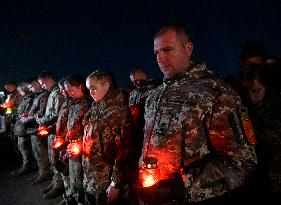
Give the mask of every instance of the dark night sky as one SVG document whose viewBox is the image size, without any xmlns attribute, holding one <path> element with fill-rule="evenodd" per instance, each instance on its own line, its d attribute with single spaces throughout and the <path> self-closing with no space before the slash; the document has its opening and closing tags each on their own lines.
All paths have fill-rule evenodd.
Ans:
<svg viewBox="0 0 281 205">
<path fill-rule="evenodd" d="M 10 0 L 5 3 L 1 2 L 0 9 L 0 23 L 1 27 L 0 38 L 0 87 L 8 80 L 19 82 L 27 79 L 33 75 L 37 75 L 44 70 L 48 70 L 52 72 L 59 78 L 72 73 L 79 73 L 86 77 L 90 73 L 96 69 L 107 69 L 114 72 L 121 87 L 125 87 L 129 81 L 129 69 L 135 65 L 143 65 L 152 77 L 159 77 L 161 74 L 155 60 L 153 52 L 153 35 L 162 25 L 173 22 L 184 24 L 189 28 L 194 45 L 194 57 L 207 62 L 208 67 L 223 76 L 234 73 L 238 70 L 239 52 L 240 47 L 248 41 L 258 41 L 266 45 L 268 55 L 274 55 L 281 56 L 281 1 L 260 1 L 256 0 L 250 1 L 245 0 L 227 1 L 203 0 L 191 1 L 187 0 L 183 1 L 155 1 L 151 0 L 135 1 L 102 0 L 98 1 L 92 0 L 20 0 L 16 1 Z"/>
</svg>

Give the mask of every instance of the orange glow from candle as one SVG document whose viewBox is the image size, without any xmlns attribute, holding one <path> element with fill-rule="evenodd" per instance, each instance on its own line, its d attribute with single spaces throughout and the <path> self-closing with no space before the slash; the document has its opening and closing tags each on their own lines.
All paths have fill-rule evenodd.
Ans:
<svg viewBox="0 0 281 205">
<path fill-rule="evenodd" d="M 81 141 L 75 141 L 77 142 L 73 142 L 68 145 L 68 151 L 70 156 L 74 158 L 80 157 L 78 156 L 81 154 L 82 150 L 82 145 Z"/>
<path fill-rule="evenodd" d="M 61 148 L 61 147 L 65 142 L 64 138 L 60 137 L 56 137 L 53 142 L 52 147 L 52 149 L 57 150 L 60 148 Z"/>
<path fill-rule="evenodd" d="M 48 136 L 49 133 L 47 129 L 44 125 L 40 125 L 38 129 L 39 134 L 38 132 L 38 134 L 39 136 L 44 137 Z"/>
</svg>

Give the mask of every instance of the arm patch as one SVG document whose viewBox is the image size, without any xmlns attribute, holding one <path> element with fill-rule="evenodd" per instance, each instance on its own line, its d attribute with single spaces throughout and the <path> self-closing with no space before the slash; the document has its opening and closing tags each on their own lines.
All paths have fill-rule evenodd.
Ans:
<svg viewBox="0 0 281 205">
<path fill-rule="evenodd" d="M 251 121 L 250 121 L 248 113 L 248 109 L 245 107 L 240 107 L 236 109 L 236 112 L 231 113 L 229 116 L 229 121 L 231 125 L 232 129 L 234 133 L 237 137 L 238 138 L 236 142 L 241 143 L 241 139 L 244 139 L 247 143 L 249 145 L 253 145 L 256 143 L 256 139 Z"/>
</svg>

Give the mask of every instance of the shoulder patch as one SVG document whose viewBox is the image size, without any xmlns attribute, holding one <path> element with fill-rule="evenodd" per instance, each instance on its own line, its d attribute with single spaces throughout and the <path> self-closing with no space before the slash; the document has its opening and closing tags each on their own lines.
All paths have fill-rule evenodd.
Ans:
<svg viewBox="0 0 281 205">
<path fill-rule="evenodd" d="M 252 124 L 249 117 L 248 110 L 246 107 L 240 107 L 238 110 L 239 114 L 244 130 L 246 137 L 251 145 L 254 145 L 256 142 L 256 138 Z"/>
</svg>

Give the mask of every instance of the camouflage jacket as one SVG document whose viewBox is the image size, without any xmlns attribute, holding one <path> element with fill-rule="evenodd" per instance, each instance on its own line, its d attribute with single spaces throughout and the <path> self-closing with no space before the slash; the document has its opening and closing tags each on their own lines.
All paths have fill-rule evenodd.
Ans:
<svg viewBox="0 0 281 205">
<path fill-rule="evenodd" d="M 83 156 L 82 161 L 84 173 L 84 188 L 87 193 L 93 194 L 98 191 L 105 192 L 110 183 L 110 180 L 116 183 L 120 183 L 122 175 L 121 172 L 122 164 L 128 153 L 128 149 L 130 141 L 130 116 L 128 106 L 128 102 L 123 92 L 116 90 L 106 95 L 105 98 L 92 107 L 89 113 L 89 117 L 85 120 L 85 124 L 83 140 Z"/>
<path fill-rule="evenodd" d="M 48 96 L 49 96 L 49 92 L 45 91 L 41 91 L 43 92 L 35 93 L 35 96 L 33 100 L 32 105 L 29 111 L 28 116 L 29 119 L 32 120 L 36 118 L 36 116 L 43 116 L 45 112 L 47 104 Z"/>
<path fill-rule="evenodd" d="M 19 116 L 25 113 L 28 113 L 32 105 L 33 99 L 34 99 L 34 95 L 35 94 L 29 93 L 25 95 L 24 95 L 22 100 L 19 105 L 17 112 L 18 117 Z"/>
<path fill-rule="evenodd" d="M 18 108 L 21 101 L 23 97 L 24 96 L 20 95 L 18 91 L 15 91 L 15 92 L 11 94 L 10 98 L 12 101 L 12 109 L 16 111 Z"/>
<path fill-rule="evenodd" d="M 83 135 L 84 126 L 83 126 L 82 122 L 85 116 L 85 115 L 90 108 L 90 101 L 88 97 L 84 96 L 82 98 L 75 100 L 74 99 L 72 103 L 70 106 L 68 111 L 67 122 L 67 127 L 66 140 L 68 141 L 73 140 L 82 139 Z"/>
<path fill-rule="evenodd" d="M 18 106 L 19 106 L 21 101 L 23 98 L 22 94 L 21 96 L 20 93 L 18 91 L 14 91 L 13 93 L 8 94 L 6 101 L 6 102 L 8 105 L 8 107 L 12 108 L 13 112 L 15 112 L 13 111 L 17 112 Z"/>
<path fill-rule="evenodd" d="M 66 136 L 67 128 L 67 124 L 69 108 L 72 104 L 72 99 L 68 97 L 66 97 L 65 96 L 64 101 L 59 112 L 57 121 L 56 126 L 56 135 L 59 136 L 64 137 Z"/>
<path fill-rule="evenodd" d="M 215 77 L 211 71 L 207 70 L 205 64 L 192 65 L 188 72 L 180 76 L 169 79 L 164 79 L 163 85 L 155 89 L 149 96 L 146 102 L 145 111 L 145 131 L 142 155 L 140 159 L 140 167 L 143 158 L 148 157 L 153 157 L 157 159 L 160 172 L 159 176 L 160 180 L 171 178 L 171 173 L 178 172 L 182 167 L 185 173 L 184 177 L 188 199 L 193 202 L 204 200 L 213 197 L 221 195 L 226 192 L 235 188 L 243 185 L 250 172 L 256 164 L 256 156 L 253 147 L 249 146 L 241 136 L 235 134 L 234 128 L 229 122 L 229 116 L 235 109 L 241 105 L 240 99 L 234 90 Z"/>
<path fill-rule="evenodd" d="M 144 86 L 141 88 L 136 88 L 130 92 L 129 101 L 129 106 L 136 105 L 136 104 L 140 104 L 143 99 L 144 99 L 145 102 L 145 98 L 146 99 L 148 95 L 150 90 L 154 88 L 154 85 L 152 84 L 148 84 L 150 85 Z"/>
<path fill-rule="evenodd" d="M 32 105 L 34 97 L 34 95 L 33 93 L 29 93 L 25 95 L 24 95 L 22 100 L 19 106 L 17 111 L 17 115 L 18 119 L 25 114 L 29 114 L 28 113 Z M 25 128 L 24 123 L 19 120 L 17 120 L 14 126 L 14 130 L 13 130 L 15 135 L 19 137 L 24 137 L 26 136 L 26 132 Z"/>
<path fill-rule="evenodd" d="M 49 126 L 56 123 L 59 111 L 62 105 L 64 97 L 63 96 L 60 92 L 58 85 L 56 85 L 49 91 L 50 93 L 50 94 L 48 98 L 45 114 L 38 122 L 40 124 L 44 124 L 48 126 Z"/>
<path fill-rule="evenodd" d="M 256 135 L 257 141 L 256 149 L 258 162 L 256 171 L 260 174 L 259 177 L 267 178 L 268 174 L 271 179 L 274 187 L 275 184 L 281 187 L 281 132 L 281 110 L 280 106 L 281 100 L 280 96 L 267 96 L 267 98 L 262 102 L 250 109 L 250 115 Z M 267 176 L 262 175 L 266 174 Z"/>
<path fill-rule="evenodd" d="M 151 90 L 156 87 L 152 84 L 151 84 L 138 88 L 135 89 L 130 92 L 129 101 L 129 105 L 132 117 L 133 131 L 134 132 L 132 142 L 135 151 L 134 154 L 136 158 L 136 164 L 140 156 L 141 151 L 143 142 L 143 135 L 144 135 L 143 131 L 145 122 L 144 123 L 144 118 L 145 102 L 147 97 L 151 91 Z"/>
</svg>

